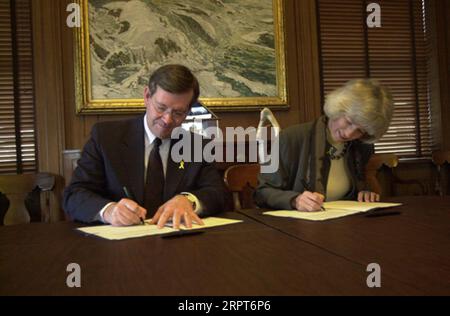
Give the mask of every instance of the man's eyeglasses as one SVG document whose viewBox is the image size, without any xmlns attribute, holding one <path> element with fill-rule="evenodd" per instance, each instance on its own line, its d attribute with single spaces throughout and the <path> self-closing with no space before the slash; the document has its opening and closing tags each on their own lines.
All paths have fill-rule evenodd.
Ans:
<svg viewBox="0 0 450 316">
<path fill-rule="evenodd" d="M 169 114 L 173 120 L 177 121 L 181 121 L 184 120 L 189 111 L 183 111 L 173 110 L 164 105 L 154 102 L 152 98 L 150 96 L 149 98 L 150 102 L 151 102 L 153 107 L 159 115 Z"/>
</svg>

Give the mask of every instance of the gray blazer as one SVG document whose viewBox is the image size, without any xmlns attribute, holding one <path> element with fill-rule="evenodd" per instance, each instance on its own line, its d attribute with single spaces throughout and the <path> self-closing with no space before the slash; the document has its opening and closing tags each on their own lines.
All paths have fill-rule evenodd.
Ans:
<svg viewBox="0 0 450 316">
<path fill-rule="evenodd" d="M 330 168 L 330 159 L 327 153 L 331 147 L 326 138 L 326 128 L 327 118 L 323 116 L 315 121 L 289 127 L 281 132 L 279 138 L 279 169 L 273 173 L 260 173 L 259 178 L 259 184 L 254 195 L 255 201 L 257 205 L 264 208 L 283 209 L 292 209 L 291 200 L 307 189 L 325 194 Z M 374 150 L 373 145 L 365 144 L 359 141 L 351 141 L 344 157 L 350 174 L 352 187 L 344 199 L 356 199 L 358 192 L 365 189 L 365 167 Z M 307 184 L 308 188 L 304 188 L 303 181 Z"/>
</svg>

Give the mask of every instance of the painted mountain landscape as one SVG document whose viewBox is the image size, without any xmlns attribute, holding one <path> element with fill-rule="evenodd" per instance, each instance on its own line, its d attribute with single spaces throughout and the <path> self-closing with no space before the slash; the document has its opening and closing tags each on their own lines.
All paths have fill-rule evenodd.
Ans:
<svg viewBox="0 0 450 316">
<path fill-rule="evenodd" d="M 88 4 L 92 90 L 92 98 L 97 99 L 141 99 L 143 90 L 148 81 L 149 74 L 161 65 L 172 63 L 179 63 L 188 66 L 198 77 L 201 87 L 201 97 L 218 98 L 276 96 L 277 92 L 273 5 L 272 0 L 142 0 L 120 1 L 89 0 Z"/>
</svg>

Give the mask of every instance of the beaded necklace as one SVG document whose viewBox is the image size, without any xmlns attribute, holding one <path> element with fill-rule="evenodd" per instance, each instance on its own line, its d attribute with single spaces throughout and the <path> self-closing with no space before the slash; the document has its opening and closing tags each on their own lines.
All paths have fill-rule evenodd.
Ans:
<svg viewBox="0 0 450 316">
<path fill-rule="evenodd" d="M 327 153 L 331 160 L 338 160 L 344 157 L 345 154 L 347 150 L 348 144 L 349 143 L 345 142 L 343 147 L 341 151 L 339 152 L 338 153 L 338 149 L 332 145 L 330 145 L 330 147 Z"/>
<path fill-rule="evenodd" d="M 328 142 L 330 145 L 330 147 L 326 154 L 330 157 L 331 160 L 338 160 L 344 157 L 344 156 L 347 151 L 349 142 L 344 142 L 344 143 L 341 148 L 336 148 L 337 143 L 334 143 L 333 139 L 328 128 L 327 129 L 326 131 Z M 342 146 L 337 146 L 340 147 Z"/>
</svg>

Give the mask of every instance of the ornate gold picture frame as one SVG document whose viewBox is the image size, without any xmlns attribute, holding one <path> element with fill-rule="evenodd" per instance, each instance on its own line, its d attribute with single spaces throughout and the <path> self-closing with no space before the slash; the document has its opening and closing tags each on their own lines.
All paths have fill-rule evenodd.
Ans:
<svg viewBox="0 0 450 316">
<path fill-rule="evenodd" d="M 75 84 L 77 114 L 117 113 L 143 111 L 144 107 L 142 94 L 151 73 L 162 64 L 179 63 L 188 66 L 198 78 L 201 86 L 201 102 L 212 109 L 221 110 L 241 110 L 265 107 L 287 107 L 283 9 L 283 0 L 238 0 L 230 1 L 190 0 L 174 1 L 138 0 L 126 1 L 94 0 L 76 0 L 81 9 L 81 26 L 75 29 Z"/>
</svg>

